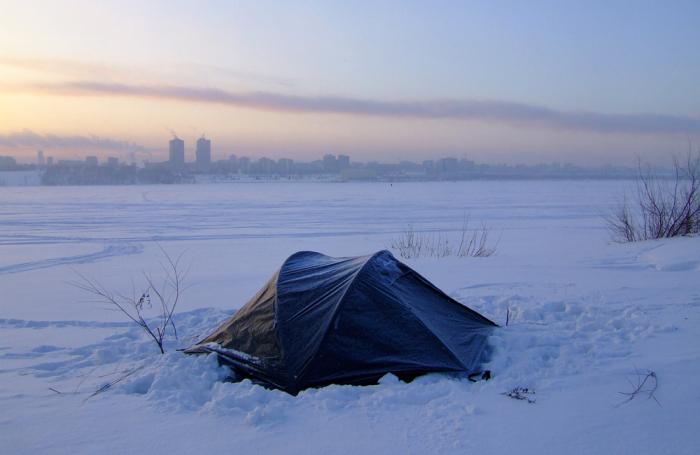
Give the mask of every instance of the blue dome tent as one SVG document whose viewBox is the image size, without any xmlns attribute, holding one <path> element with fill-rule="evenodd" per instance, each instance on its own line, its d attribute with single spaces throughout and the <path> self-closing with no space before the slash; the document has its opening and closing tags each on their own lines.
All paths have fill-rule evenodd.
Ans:
<svg viewBox="0 0 700 455">
<path fill-rule="evenodd" d="M 385 251 L 362 257 L 335 258 L 304 250 L 289 257 L 261 291 L 210 335 L 186 351 L 190 353 L 216 353 L 222 363 L 229 365 L 239 377 L 247 377 L 261 384 L 295 394 L 304 389 L 332 384 L 372 384 L 388 372 L 405 379 L 431 372 L 462 372 L 469 374 L 479 372 L 488 350 L 487 339 L 496 324 L 451 298 L 420 275 Z"/>
</svg>

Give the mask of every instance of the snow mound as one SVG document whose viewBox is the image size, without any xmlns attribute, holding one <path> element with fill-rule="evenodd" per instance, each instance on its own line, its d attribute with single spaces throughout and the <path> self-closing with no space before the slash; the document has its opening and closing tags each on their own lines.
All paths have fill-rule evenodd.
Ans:
<svg viewBox="0 0 700 455">
<path fill-rule="evenodd" d="M 554 379 L 560 379 L 564 376 L 582 373 L 596 366 L 605 366 L 633 355 L 635 343 L 671 329 L 669 325 L 652 319 L 643 306 L 606 300 L 598 294 L 567 296 L 565 290 L 543 288 L 535 289 L 531 286 L 520 288 L 512 287 L 500 290 L 496 287 L 496 294 L 473 295 L 474 290 L 460 291 L 455 295 L 466 304 L 503 325 L 489 340 L 495 351 L 491 362 L 485 366 L 507 387 L 525 386 L 540 387 L 550 385 Z"/>
<path fill-rule="evenodd" d="M 466 416 L 479 413 L 478 407 L 471 402 L 473 390 L 478 386 L 463 378 L 447 375 L 436 374 L 423 376 L 410 383 L 404 383 L 390 373 L 381 379 L 379 385 L 361 387 L 337 385 L 303 391 L 295 397 L 280 391 L 266 389 L 247 380 L 236 382 L 226 382 L 230 370 L 218 365 L 215 354 L 190 356 L 177 352 L 163 355 L 158 361 L 140 368 L 138 372 L 114 387 L 112 393 L 133 394 L 142 395 L 159 410 L 170 412 L 192 412 L 232 417 L 254 427 L 265 427 L 277 425 L 301 415 L 325 416 L 330 418 L 340 412 L 359 413 L 376 420 L 382 413 L 401 410 L 408 407 L 420 414 L 437 418 L 448 415 L 455 430 L 464 426 L 457 421 Z M 112 399 L 104 393 L 104 400 Z"/>
<path fill-rule="evenodd" d="M 215 355 L 189 356 L 176 351 L 161 356 L 154 362 L 149 362 L 141 366 L 136 367 L 136 372 L 114 387 L 114 392 L 132 394 L 145 395 L 148 400 L 158 404 L 159 408 L 171 411 L 188 411 L 199 410 L 206 403 L 211 400 L 211 395 L 214 384 L 221 382 L 230 374 L 228 368 L 219 366 Z"/>
</svg>

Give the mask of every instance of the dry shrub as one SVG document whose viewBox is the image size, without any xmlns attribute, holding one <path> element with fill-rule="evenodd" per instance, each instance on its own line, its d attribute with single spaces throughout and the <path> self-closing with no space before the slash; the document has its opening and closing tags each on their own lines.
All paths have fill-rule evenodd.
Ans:
<svg viewBox="0 0 700 455">
<path fill-rule="evenodd" d="M 693 154 L 689 152 L 685 160 L 674 159 L 674 174 L 669 180 L 656 177 L 649 167 L 643 167 L 640 162 L 636 186 L 636 193 L 631 203 L 626 197 L 616 211 L 607 217 L 608 226 L 615 240 L 626 242 L 682 236 L 700 232 L 700 152 Z"/>
<path fill-rule="evenodd" d="M 159 245 L 160 250 L 164 259 L 160 264 L 162 272 L 161 280 L 157 282 L 151 275 L 144 272 L 143 277 L 144 282 L 142 287 L 138 292 L 133 280 L 131 292 L 126 294 L 108 289 L 96 279 L 88 277 L 76 271 L 79 280 L 69 283 L 93 296 L 97 302 L 106 303 L 112 306 L 141 328 L 156 344 L 161 354 L 165 353 L 164 345 L 166 338 L 167 332 L 171 331 L 177 339 L 177 331 L 173 318 L 176 308 L 185 289 L 183 283 L 186 278 L 187 270 L 182 270 L 181 264 L 182 254 L 174 259 Z M 154 313 L 154 317 L 148 317 L 146 313 Z M 156 302 L 155 306 L 152 301 Z"/>
<path fill-rule="evenodd" d="M 406 259 L 425 257 L 441 258 L 450 256 L 467 257 L 487 257 L 493 255 L 496 251 L 498 242 L 493 243 L 489 241 L 490 228 L 483 223 L 478 229 L 469 229 L 469 218 L 465 217 L 459 236 L 459 242 L 451 243 L 448 235 L 440 232 L 418 232 L 411 225 L 391 242 L 391 248 L 398 253 L 401 258 Z"/>
</svg>

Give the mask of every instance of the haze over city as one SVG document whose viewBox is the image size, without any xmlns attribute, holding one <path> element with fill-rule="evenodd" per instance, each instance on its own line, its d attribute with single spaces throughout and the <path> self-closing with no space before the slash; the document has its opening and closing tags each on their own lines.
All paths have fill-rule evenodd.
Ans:
<svg viewBox="0 0 700 455">
<path fill-rule="evenodd" d="M 661 164 L 700 139 L 700 35 L 698 2 L 550 2 L 535 9 L 524 2 L 372 2 L 361 5 L 338 2 L 267 3 L 211 2 L 73 2 L 3 2 L 0 32 L 0 152 L 30 163 L 39 148 L 58 158 L 70 159 L 88 154 L 126 158 L 129 152 L 145 150 L 161 161 L 167 159 L 167 141 L 173 131 L 190 145 L 204 133 L 216 141 L 213 159 L 225 159 L 229 154 L 310 160 L 327 153 L 348 154 L 361 161 L 425 160 L 453 156 L 491 163 L 571 162 L 580 165 L 631 164 L 637 155 Z"/>
</svg>

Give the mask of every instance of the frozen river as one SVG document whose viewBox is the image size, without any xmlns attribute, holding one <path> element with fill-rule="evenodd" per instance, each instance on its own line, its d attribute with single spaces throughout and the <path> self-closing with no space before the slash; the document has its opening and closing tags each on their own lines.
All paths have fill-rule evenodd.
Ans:
<svg viewBox="0 0 700 455">
<path fill-rule="evenodd" d="M 197 307 L 204 298 L 213 306 L 219 306 L 218 299 L 206 285 L 215 281 L 217 289 L 236 295 L 249 295 L 290 254 L 303 248 L 338 256 L 359 255 L 390 247 L 393 238 L 410 227 L 420 231 L 434 231 L 457 236 L 467 215 L 473 228 L 485 223 L 490 226 L 501 251 L 523 251 L 523 240 L 533 247 L 539 242 L 556 248 L 558 242 L 577 241 L 581 235 L 599 237 L 605 233 L 602 215 L 616 203 L 629 182 L 601 181 L 483 181 L 475 182 L 385 183 L 251 183 L 160 186 L 0 188 L 0 285 L 16 303 L 5 309 L 15 318 L 35 313 L 33 302 L 45 295 L 68 294 L 70 302 L 61 307 L 62 316 L 51 311 L 44 317 L 80 317 L 68 309 L 77 298 L 73 290 L 65 290 L 65 281 L 71 280 L 75 266 L 108 280 L 154 266 L 157 258 L 155 241 L 172 253 L 184 252 L 193 265 L 194 290 L 188 302 Z M 552 235 L 537 235 L 538 230 Z"/>
<path fill-rule="evenodd" d="M 621 196 L 621 190 L 629 182 L 603 181 L 480 181 L 474 182 L 378 183 L 254 183 L 160 186 L 0 188 L 0 245 L 72 243 L 90 241 L 119 241 L 234 240 L 251 238 L 379 235 L 396 232 L 410 223 L 425 229 L 453 229 L 460 225 L 465 213 L 500 228 L 515 229 L 562 223 L 568 226 L 583 221 L 583 226 L 600 225 L 600 212 Z"/>
</svg>

